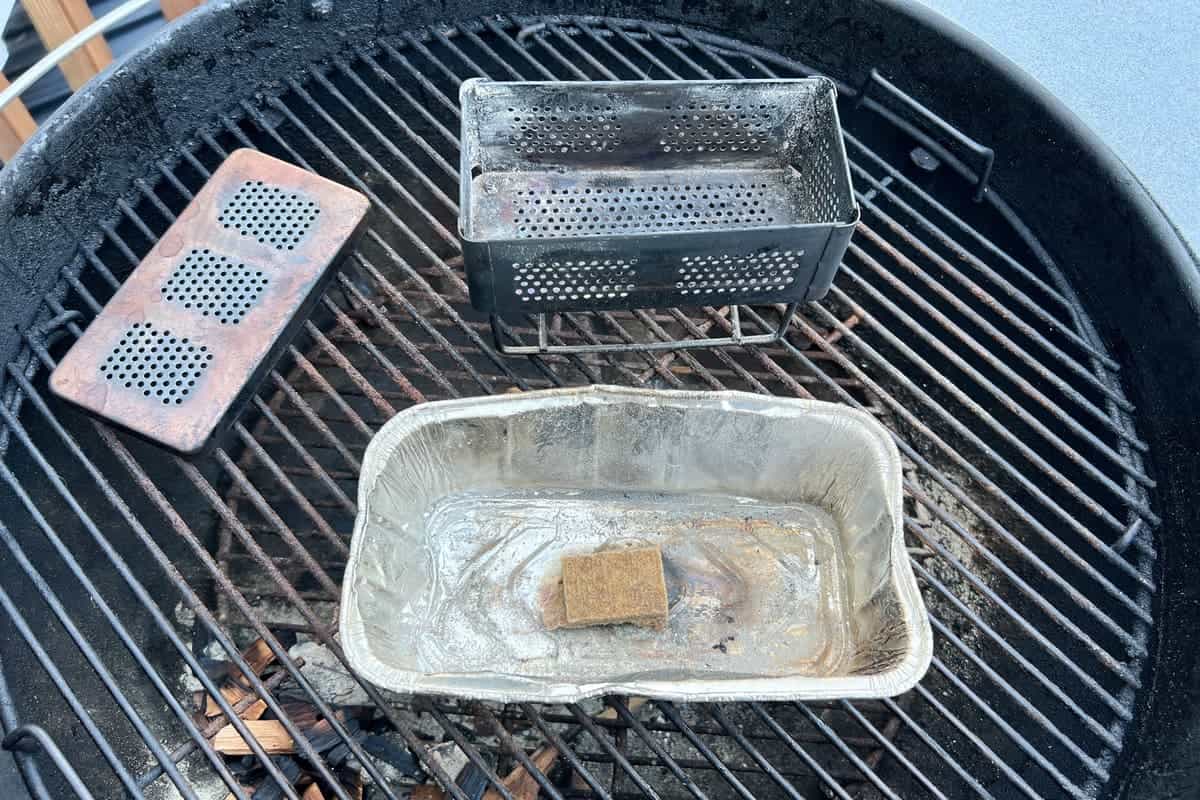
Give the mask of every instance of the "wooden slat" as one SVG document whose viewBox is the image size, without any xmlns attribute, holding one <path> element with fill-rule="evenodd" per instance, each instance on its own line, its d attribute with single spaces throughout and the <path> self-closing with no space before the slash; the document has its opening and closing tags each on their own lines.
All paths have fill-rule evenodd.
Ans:
<svg viewBox="0 0 1200 800">
<path fill-rule="evenodd" d="M 173 20 L 193 9 L 203 4 L 205 0 L 160 0 L 160 5 L 163 15 L 168 21 Z"/>
<path fill-rule="evenodd" d="M 279 754 L 294 753 L 295 743 L 279 720 L 254 720 L 244 722 L 248 730 L 259 743 L 264 751 L 269 754 Z M 219 752 L 226 755 L 250 755 L 252 750 L 232 725 L 228 725 L 217 732 L 212 741 L 213 747 Z"/>
<path fill-rule="evenodd" d="M 85 0 L 21 0 L 45 48 L 50 51 L 95 20 Z M 91 39 L 81 48 L 64 59 L 60 66 L 72 90 L 77 90 L 109 64 L 113 55 L 102 35 Z"/>
<path fill-rule="evenodd" d="M 35 122 L 20 99 L 16 99 L 0 110 L 0 161 L 8 162 L 13 157 L 21 144 L 33 134 L 37 127 Z M 0 73 L 0 91 L 6 89 L 10 84 L 4 76 Z"/>
</svg>

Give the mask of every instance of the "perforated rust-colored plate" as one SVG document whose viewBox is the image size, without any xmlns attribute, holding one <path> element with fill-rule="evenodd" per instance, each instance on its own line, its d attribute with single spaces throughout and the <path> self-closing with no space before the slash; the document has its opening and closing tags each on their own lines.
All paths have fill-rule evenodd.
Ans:
<svg viewBox="0 0 1200 800">
<path fill-rule="evenodd" d="M 370 204 L 360 193 L 251 150 L 238 150 L 228 158 L 129 277 L 55 369 L 49 383 L 54 394 L 150 440 L 186 455 L 207 450 L 227 427 L 308 314 L 364 224 Z"/>
</svg>

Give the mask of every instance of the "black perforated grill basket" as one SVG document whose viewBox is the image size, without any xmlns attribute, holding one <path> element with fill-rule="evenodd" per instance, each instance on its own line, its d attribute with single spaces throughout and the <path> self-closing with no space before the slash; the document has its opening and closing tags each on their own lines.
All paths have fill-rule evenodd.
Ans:
<svg viewBox="0 0 1200 800">
<path fill-rule="evenodd" d="M 837 114 L 835 86 L 830 79 L 568 83 L 466 81 L 462 87 L 462 234 L 471 301 L 478 310 L 496 313 L 789 302 L 820 298 L 827 292 L 858 217 Z"/>
</svg>

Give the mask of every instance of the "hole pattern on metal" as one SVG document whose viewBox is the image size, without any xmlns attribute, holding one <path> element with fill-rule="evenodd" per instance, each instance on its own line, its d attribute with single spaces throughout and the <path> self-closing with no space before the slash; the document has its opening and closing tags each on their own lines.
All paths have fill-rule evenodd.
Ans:
<svg viewBox="0 0 1200 800">
<path fill-rule="evenodd" d="M 169 330 L 146 323 L 136 323 L 125 333 L 99 368 L 107 381 L 115 382 L 126 388 L 160 400 L 164 405 L 181 404 L 214 358 L 206 347 L 175 336 Z"/>
<path fill-rule="evenodd" d="M 162 288 L 163 299 L 216 318 L 221 324 L 231 323 L 237 324 L 258 301 L 270 280 L 261 272 L 204 248 L 191 251 L 173 271 Z"/>
<path fill-rule="evenodd" d="M 534 106 L 524 109 L 509 108 L 513 130 L 509 136 L 509 143 L 513 145 L 515 152 L 523 154 L 588 153 L 611 152 L 618 147 L 622 129 L 614 108 L 610 106 L 567 105 L 563 106 Z"/>
<path fill-rule="evenodd" d="M 795 269 L 803 251 L 789 251 L 743 255 L 724 254 L 682 258 L 683 265 L 677 271 L 680 278 L 675 285 L 681 294 L 699 295 L 730 291 L 746 291 L 756 293 L 783 289 L 794 282 Z"/>
<path fill-rule="evenodd" d="M 311 229 L 320 213 L 317 203 L 303 194 L 288 192 L 278 187 L 267 185 L 262 181 L 245 182 L 222 209 L 217 221 L 224 227 L 237 231 L 277 250 L 292 250 L 299 244 Z"/>
<path fill-rule="evenodd" d="M 800 192 L 811 209 L 815 220 L 825 222 L 834 222 L 839 220 L 839 206 L 836 194 L 831 188 L 837 185 L 835 173 L 835 162 L 829 142 L 823 142 L 814 152 L 814 157 L 805 163 L 793 165 L 801 175 Z"/>
<path fill-rule="evenodd" d="M 587 261 L 513 262 L 515 294 L 524 301 L 596 299 L 625 297 L 636 288 L 637 274 L 637 260 L 608 259 Z"/>
<path fill-rule="evenodd" d="M 663 136 L 659 143 L 664 152 L 713 152 L 760 151 L 767 142 L 771 113 L 769 105 L 733 104 L 693 104 L 664 108 L 670 118 L 663 131 Z"/>
<path fill-rule="evenodd" d="M 742 227 L 773 224 L 777 219 L 765 206 L 766 183 L 712 183 L 695 184 L 537 190 L 519 191 L 513 202 L 519 238 L 546 238 L 638 233 L 711 227 Z"/>
</svg>

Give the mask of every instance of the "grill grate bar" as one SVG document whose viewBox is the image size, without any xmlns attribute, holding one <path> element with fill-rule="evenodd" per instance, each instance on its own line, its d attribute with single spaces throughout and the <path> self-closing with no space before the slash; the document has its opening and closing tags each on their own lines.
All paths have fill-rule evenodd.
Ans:
<svg viewBox="0 0 1200 800">
<path fill-rule="evenodd" d="M 965 617 L 1033 677 L 1060 702 L 1069 709 L 1098 737 L 1108 746 L 1117 750 L 1120 744 L 1117 738 L 1083 709 L 1055 683 L 1010 644 L 989 625 L 951 592 L 915 558 L 912 565 L 919 576 L 925 583 L 933 588 L 961 614 Z M 1130 714 L 1112 697 L 1112 704 L 1123 711 L 1128 719 Z"/>
<path fill-rule="evenodd" d="M 39 594 L 103 684 L 105 689 L 184 797 L 195 798 L 195 793 L 180 774 L 170 756 L 134 709 L 127 697 L 86 637 L 68 614 L 57 594 L 50 588 L 42 574 L 33 564 L 7 526 L 0 524 L 0 536 L 11 555 L 36 588 Z M 151 666 L 128 632 L 86 574 L 76 569 L 71 570 L 126 649 L 133 657 L 178 720 L 193 738 L 200 734 L 188 715 Z M 5 464 L 0 464 L 0 477 L 18 497 L 39 528 L 60 554 L 64 552 L 64 545 L 41 511 Z M 229 783 L 233 778 L 219 758 L 211 758 L 210 762 Z M 5 423 L 9 424 L 9 416 L 5 411 Z"/>
<path fill-rule="evenodd" d="M 290 401 L 300 414 L 322 437 L 332 448 L 336 450 L 346 465 L 356 476 L 360 472 L 361 465 L 348 446 L 331 430 L 326 422 L 313 410 L 311 406 L 276 370 L 272 370 L 270 377 L 272 382 Z M 365 423 L 358 419 L 359 423 L 365 427 Z M 324 390 L 323 386 L 317 385 L 320 389 Z M 300 369 L 299 362 L 296 367 Z"/>
<path fill-rule="evenodd" d="M 377 63 L 371 54 L 364 50 L 360 49 L 355 52 L 361 60 L 371 68 L 373 74 L 385 83 L 391 90 L 404 99 L 408 107 L 413 108 L 453 149 L 456 156 L 460 149 L 460 143 L 456 134 L 451 131 L 419 101 L 390 74 Z M 385 42 L 380 42 L 380 47 L 391 59 L 408 64 L 405 59 Z M 451 174 L 457 175 L 457 171 L 448 160 L 442 159 Z"/>
<path fill-rule="evenodd" d="M 1114 362 L 1083 341 L 1081 336 L 1048 312 L 1022 291 L 953 239 L 942 229 L 901 198 L 897 192 L 852 161 L 851 168 L 854 174 L 866 180 L 874 190 L 900 209 L 939 243 L 948 248 L 1040 320 L 1054 329 L 1056 334 L 1062 336 L 1092 359 L 1097 359 L 1110 368 L 1115 368 Z M 885 170 L 895 183 L 923 200 L 929 196 L 909 179 L 897 171 L 861 142 L 848 135 L 847 140 L 874 164 Z M 864 195 L 858 200 L 873 212 L 883 213 L 876 204 Z M 1110 396 L 1114 393 L 1101 385 L 1100 389 Z M 1029 273 L 1021 267 L 1023 277 Z"/>
<path fill-rule="evenodd" d="M 611 800 L 611 794 L 585 766 L 572 747 L 548 725 L 543 717 L 531 703 L 521 703 L 520 707 L 525 717 L 533 723 L 541 734 L 573 768 L 602 800 Z M 493 720 L 495 715 L 489 711 L 489 715 Z M 496 720 L 495 725 L 501 724 Z"/>
<path fill-rule="evenodd" d="M 931 345 L 962 371 L 972 377 L 1003 405 L 1012 404 L 1011 411 L 1048 439 L 1061 443 L 1060 451 L 1073 463 L 1077 464 L 1114 493 L 1130 508 L 1141 512 L 1143 503 L 1065 444 L 1042 423 L 1035 420 L 950 349 L 932 337 L 908 315 L 880 294 L 848 265 L 843 265 L 844 274 L 887 310 L 894 314 L 905 326 Z M 833 287 L 834 296 L 849 306 L 891 345 L 932 378 L 1004 439 L 1020 449 L 1024 456 L 1028 450 L 1028 460 L 1038 462 L 1047 475 L 1060 473 L 1020 441 L 1015 435 L 959 389 L 874 316 L 865 311 L 839 287 Z M 1153 584 L 1119 553 L 1084 526 L 1076 524 L 1076 529 L 1094 550 L 1131 578 L 1150 588 Z M 1126 527 L 1101 506 L 1103 518 L 1121 532 Z M 883 269 L 866 254 L 856 250 L 855 255 L 878 271 Z M 1090 506 L 1099 504 L 1091 500 L 1076 487 L 1080 495 L 1076 499 Z"/>
<path fill-rule="evenodd" d="M 21 638 L 34 655 L 39 665 L 54 680 L 57 690 L 81 724 L 119 780 L 131 793 L 136 792 L 136 783 L 109 743 L 92 716 L 83 705 L 39 640 L 5 590 L 0 587 L 0 605 Z"/>
<path fill-rule="evenodd" d="M 914 396 L 965 439 L 984 453 L 1017 483 L 1046 506 L 1055 512 L 1102 552 L 1111 550 L 1107 545 L 1094 537 L 1090 531 L 996 452 L 985 442 L 931 397 L 910 378 L 889 362 L 855 333 L 846 328 L 843 332 L 860 353 L 902 385 Z M 1104 588 L 1111 586 L 1098 571 L 1057 537 L 1046 540 L 1074 565 L 1096 580 Z M 1130 635 L 1082 594 L 1075 591 L 1077 603 L 1128 645 L 1133 645 Z M 1074 589 L 1067 580 L 1049 568 L 1041 558 L 1019 542 L 1014 542 L 1014 546 L 1022 550 L 1022 554 L 1050 580 L 1069 593 Z M 844 327 L 836 317 L 821 307 L 814 305 L 814 310 L 823 320 L 840 328 Z M 1113 587 L 1111 593 L 1136 613 L 1141 612 L 1134 601 Z M 959 400 L 969 407 L 975 404 L 964 396 Z M 809 327 L 804 333 L 814 336 Z M 919 358 L 912 354 L 913 360 L 919 363 Z M 844 297 L 839 289 L 836 294 Z M 801 322 L 802 331 L 807 327 Z"/>
<path fill-rule="evenodd" d="M 962 653 L 994 683 L 1003 690 L 1005 695 L 1041 727 L 1062 744 L 1091 773 L 1100 780 L 1107 780 L 1108 773 L 1055 725 L 1027 699 L 1002 678 L 940 620 L 931 613 L 930 618 L 931 624 L 936 631 Z M 946 674 L 957 685 L 959 679 Z M 996 715 L 995 720 L 999 724 L 1003 719 Z M 939 671 L 944 670 L 944 666 L 938 666 Z"/>
<path fill-rule="evenodd" d="M 456 215 L 459 211 L 457 202 L 453 200 L 413 162 L 354 105 L 327 78 L 322 71 L 314 67 L 309 69 L 309 74 L 332 96 L 383 146 L 386 151 L 400 162 L 447 210 Z M 402 191 L 402 195 L 419 208 L 425 208 L 424 204 L 419 203 L 398 180 L 390 178 L 390 173 L 386 173 L 389 177 L 389 184 Z M 435 219 L 431 214 L 427 213 L 423 215 L 431 221 Z M 306 102 L 310 99 L 305 93 Z"/>
<path fill-rule="evenodd" d="M 769 775 L 775 783 L 786 795 L 794 800 L 804 800 L 793 785 L 778 771 L 746 737 L 736 725 L 729 722 L 718 704 L 708 705 L 707 710 L 725 732 L 729 736 L 749 755 L 762 771 Z"/>
<path fill-rule="evenodd" d="M 1072 782 L 1036 747 L 1017 731 L 973 690 L 947 667 L 938 657 L 934 656 L 932 664 L 933 668 L 947 679 L 998 727 L 1030 758 L 1044 770 L 1071 796 L 1083 800 L 1087 797 L 1082 790 Z"/>
<path fill-rule="evenodd" d="M 490 709 L 485 706 L 480 706 L 480 715 L 489 723 L 506 751 L 512 754 L 518 762 L 552 800 L 561 800 L 562 796 L 551 780 L 546 775 L 528 756 Z M 589 774 L 584 767 L 584 774 Z"/>
<path fill-rule="evenodd" d="M 668 770 L 672 773 L 697 800 L 707 800 L 707 796 L 681 766 L 678 761 L 671 756 L 657 739 L 651 735 L 643 725 L 631 712 L 623 698 L 614 697 L 609 700 L 611 707 L 615 710 L 622 721 L 628 725 Z"/>
<path fill-rule="evenodd" d="M 930 705 L 980 752 L 988 758 L 1021 793 L 1033 800 L 1041 800 L 1041 796 L 1021 776 L 975 733 L 922 685 L 918 684 L 913 690 Z"/>
<path fill-rule="evenodd" d="M 235 423 L 234 430 L 238 438 L 246 445 L 257 460 L 265 466 L 278 483 L 282 486 L 289 497 L 305 514 L 315 526 L 316 531 L 344 557 L 350 553 L 343 537 L 339 535 L 303 492 L 294 483 L 246 428 L 240 423 Z M 325 576 L 324 570 L 317 565 L 322 572 L 316 576 L 330 590 L 335 598 L 341 595 L 339 587 Z"/>
<path fill-rule="evenodd" d="M 442 728 L 468 757 L 473 764 L 480 768 L 497 793 L 505 800 L 514 800 L 511 792 L 496 773 L 481 756 L 477 748 L 465 739 L 458 727 L 451 722 L 438 708 L 432 706 L 430 713 Z"/>
<path fill-rule="evenodd" d="M 1131 683 L 1136 683 L 1136 679 L 1089 636 L 1007 567 L 962 526 L 935 503 L 930 502 L 927 506 L 995 567 L 1016 584 L 1028 598 L 1037 604 L 1091 651 L 1105 666 Z M 841 365 L 861 380 L 894 411 L 936 443 L 942 441 L 833 346 L 827 344 L 805 319 L 798 316 L 795 324 L 809 339 L 837 357 Z M 1063 581 L 1061 577 L 1047 566 L 1021 542 L 996 523 L 994 527 L 989 522 L 989 527 L 1003 537 L 1005 542 L 1032 561 L 1040 575 L 1054 581 Z M 943 483 L 944 477 L 909 445 L 898 437 L 894 437 L 904 453 L 948 490 L 954 491 L 952 482 Z M 1097 608 L 1093 615 L 1099 620 L 1108 619 L 1108 627 L 1116 628 L 1112 632 L 1129 643 L 1137 644 L 1132 637 Z M 1095 609 L 1094 604 L 1067 584 L 1068 594 L 1077 605 L 1086 610 Z M 954 459 L 970 474 L 975 469 L 964 459 Z M 982 509 L 972 508 L 977 517 L 984 521 L 990 519 Z M 915 497 L 923 496 L 907 481 L 906 490 Z M 751 310 L 748 315 L 760 326 L 766 324 Z M 964 495 L 960 498 L 956 493 L 955 498 L 966 505 L 972 502 Z M 957 455 L 956 451 L 941 443 L 947 453 Z M 802 357 L 797 348 L 792 355 Z M 1016 509 L 1022 508 L 1014 502 Z M 1052 536 L 1051 542 L 1058 540 Z"/>
<path fill-rule="evenodd" d="M 887 243 L 864 224 L 858 229 L 864 232 L 870 241 L 940 297 L 965 316 L 1014 356 L 1027 364 L 1050 383 L 1055 383 L 1053 372 L 1027 354 L 1019 345 L 972 309 L 940 283 L 906 257 L 895 247 Z M 1104 384 L 1085 367 L 1064 354 L 1057 360 L 1078 377 L 1086 381 L 1111 400 L 1112 389 Z M 1018 320 L 1012 315 L 1005 320 L 1027 337 L 1035 332 L 1028 324 Z M 896 232 L 900 227 L 893 219 L 880 211 L 876 215 L 882 219 L 889 230 Z M 954 269 L 944 260 L 932 253 L 926 256 L 935 261 L 942 260 L 940 265 L 945 270 Z M 964 277 L 964 282 L 971 291 L 983 291 L 978 286 Z M 911 234 L 904 234 L 911 239 Z M 1062 353 L 1056 349 L 1054 353 Z"/>
<path fill-rule="evenodd" d="M 840 783 L 830 772 L 823 767 L 769 714 L 761 703 L 750 701 L 749 706 L 753 711 L 793 754 L 797 756 L 814 771 L 825 785 L 828 790 L 843 800 L 852 800 Z"/>
<path fill-rule="evenodd" d="M 490 394 L 495 391 L 493 381 L 486 378 L 465 358 L 463 352 L 469 348 L 453 346 L 441 332 L 422 315 L 416 308 L 380 271 L 371 261 L 358 252 L 355 258 L 386 298 L 394 302 L 432 338 L 440 350 L 450 356 L 483 391 Z M 485 355 L 500 369 L 502 376 L 523 390 L 529 387 L 527 380 L 518 376 L 501 358 L 485 345 L 478 333 L 459 317 L 456 326 L 467 335 L 471 344 L 470 352 Z M 446 313 L 450 306 L 428 283 L 387 245 L 373 235 L 375 242 L 380 245 L 391 262 L 405 273 L 407 279 L 416 284 L 424 296 L 438 303 L 440 312 Z"/>
<path fill-rule="evenodd" d="M 986 547 L 967 531 L 965 526 L 928 497 L 912 481 L 905 481 L 905 491 L 934 514 L 1011 582 L 1065 631 L 1069 633 L 1088 649 L 1090 653 L 1108 669 L 1128 684 L 1136 686 L 1138 681 L 1125 665 L 1115 659 L 1088 636 L 1077 625 L 1014 573 Z M 974 514 L 992 530 L 1007 539 L 1012 536 L 932 465 L 902 437 L 893 436 L 901 452 Z M 784 343 L 790 354 L 815 375 L 822 378 L 842 401 L 861 409 L 863 405 L 833 381 L 789 341 Z M 1054 648 L 1053 643 L 1042 634 L 1029 626 L 1028 630 L 1042 649 Z M 869 377 L 865 382 L 869 388 L 886 402 L 890 399 Z M 746 316 L 762 328 L 767 325 L 752 309 L 743 309 Z M 1005 603 L 999 607 L 1015 620 L 1022 619 Z M 921 423 L 914 418 L 905 420 L 921 429 Z M 808 323 L 798 316 L 797 324 L 807 327 Z M 829 351 L 844 359 L 836 350 L 830 347 Z M 815 333 L 810 333 L 809 338 L 821 338 Z M 1013 540 L 1014 546 L 1021 546 L 1019 541 Z M 966 575 L 974 577 L 969 570 L 965 570 Z M 914 533 L 920 532 L 920 527 L 915 527 Z M 1069 658 L 1066 663 L 1074 664 Z"/>
<path fill-rule="evenodd" d="M 623 772 L 638 788 L 644 795 L 655 800 L 659 798 L 658 792 L 654 790 L 626 756 L 614 747 L 603 734 L 593 720 L 577 704 L 567 705 L 567 710 L 572 714 L 580 725 L 604 751 Z"/>
<path fill-rule="evenodd" d="M 812 725 L 830 740 L 846 759 L 858 770 L 885 796 L 893 800 L 901 800 L 858 755 L 841 741 L 830 726 L 803 703 L 792 703 L 794 707 L 800 710 Z"/>
<path fill-rule="evenodd" d="M 357 514 L 357 507 L 329 472 L 309 452 L 299 441 L 283 420 L 259 397 L 254 397 L 254 403 L 256 408 L 269 422 L 297 455 L 304 461 L 307 469 L 303 470 L 292 467 L 284 467 L 283 472 L 290 474 L 297 473 L 317 478 L 341 508 L 351 515 Z M 345 472 L 340 475 L 345 479 L 356 479 L 357 473 Z M 260 434 L 258 438 L 264 440 L 264 436 Z"/>
<path fill-rule="evenodd" d="M 248 731 L 195 659 L 190 650 L 170 626 L 144 588 L 131 573 L 128 566 L 82 509 L 74 496 L 61 483 L 60 478 L 5 407 L 0 407 L 0 413 L 8 429 L 14 432 L 37 461 L 60 495 L 65 500 L 116 569 L 118 573 L 148 611 L 159 629 L 170 641 L 244 739 L 251 744 L 254 754 L 277 782 L 285 780 Z M 88 472 L 109 501 L 145 543 L 148 539 L 145 529 L 137 522 L 129 508 L 82 452 L 75 441 L 52 413 L 42 397 L 30 388 L 28 396 L 45 420 L 68 449 Z M 206 613 L 202 614 L 199 601 L 184 584 L 182 588 L 185 601 L 209 626 L 214 635 L 221 636 L 219 626 Z M 68 551 L 63 558 L 74 571 L 79 569 L 78 563 Z M 54 363 L 43 350 L 39 355 L 49 368 Z M 155 546 L 152 550 L 161 564 L 166 557 Z M 230 657 L 236 662 L 241 661 L 240 652 L 233 648 Z M 78 335 L 78 327 L 71 323 L 72 332 Z M 238 666 L 244 670 L 249 669 L 242 660 Z M 108 745 L 106 741 L 100 748 L 102 753 Z M 121 768 L 116 774 L 124 780 Z"/>
<path fill-rule="evenodd" d="M 929 778 L 910 761 L 896 746 L 889 737 L 880 732 L 851 702 L 840 699 L 839 704 L 841 708 L 873 737 L 877 740 L 890 757 L 894 759 L 933 796 L 939 800 L 948 800 L 945 794 L 932 783 Z M 900 716 L 892 718 L 900 722 Z"/>
<path fill-rule="evenodd" d="M 654 706 L 664 714 L 687 739 L 700 755 L 712 765 L 720 776 L 745 800 L 757 800 L 754 796 L 736 776 L 726 763 L 703 741 L 683 718 L 673 704 L 668 701 L 652 701 Z"/>
<path fill-rule="evenodd" d="M 1014 314 L 929 248 L 861 193 L 856 191 L 857 198 L 878 216 L 890 230 L 915 247 L 968 290 L 975 297 L 983 299 L 985 303 L 1015 325 L 1022 332 L 1046 348 L 1063 363 L 1112 399 L 1124 401 L 1114 390 L 1100 382 L 1096 377 L 1045 340 L 1040 334 L 1025 323 L 1018 323 Z M 915 274 L 920 274 L 931 288 L 937 287 L 938 293 L 951 301 L 955 308 L 967 315 L 1006 347 L 1036 368 L 1039 375 L 1061 388 L 1065 386 L 1063 382 L 1039 364 L 976 313 L 926 275 L 916 264 L 888 244 L 864 223 L 859 225 L 859 231 L 867 236 L 871 242 L 892 255 L 894 259 Z M 1073 461 L 1115 493 L 1124 501 L 1134 506 L 1154 524 L 1161 522 L 1142 502 L 1130 497 L 1087 461 L 1072 451 L 1066 455 Z M 1015 297 L 1046 322 L 1060 328 L 1064 327 L 1022 294 L 1016 293 Z M 708 53 L 731 77 L 744 78 L 743 74 L 713 52 Z M 881 273 L 886 272 L 858 247 L 851 244 L 852 252 Z M 1120 468 L 1129 470 L 1127 460 L 1119 458 L 1106 447 L 1101 445 L 1101 452 L 1115 460 Z M 875 160 L 882 162 L 869 148 L 855 140 L 856 147 Z M 874 186 L 878 184 L 866 171 L 851 163 L 854 172 L 868 177 Z M 1134 475 L 1144 485 L 1153 486 L 1153 482 L 1138 471 Z M 701 52 L 706 52 L 688 33 L 682 33 Z M 935 317 L 944 327 L 949 323 L 943 315 L 939 314 Z M 895 196 L 886 186 L 881 188 L 890 198 Z M 1011 285 L 1006 282 L 997 282 L 1003 288 L 1008 289 Z M 1066 415 L 1057 413 L 1058 418 L 1071 419 Z M 988 363 L 999 364 L 998 360 L 991 358 Z M 1113 519 L 1121 531 L 1125 527 Z M 1088 348 L 1089 354 L 1094 355 L 1094 348 Z M 1078 335 L 1072 332 L 1075 341 L 1079 341 Z M 1100 444 L 1093 436 L 1089 441 Z M 963 253 L 962 249 L 955 247 L 956 252 Z M 931 233 L 938 229 L 931 226 Z M 1016 292 L 1014 286 L 1009 294 Z M 948 386 L 948 381 L 939 381 Z"/>
<path fill-rule="evenodd" d="M 402 392 L 406 400 L 413 403 L 425 402 L 425 398 L 422 392 L 418 390 L 392 360 L 382 353 L 372 340 L 364 333 L 359 325 L 336 303 L 326 295 L 321 302 L 331 312 L 341 327 L 349 336 L 350 340 L 362 347 L 383 370 L 388 377 Z M 378 395 L 391 405 L 382 391 L 372 385 L 373 392 Z M 330 344 L 340 352 L 340 348 Z"/>
<path fill-rule="evenodd" d="M 1083 439 L 1125 473 L 1144 486 L 1152 487 L 1154 483 L 1119 453 L 1066 413 L 1061 407 L 1001 360 L 992 355 L 986 348 L 884 268 L 878 262 L 856 248 L 853 253 L 893 289 L 936 321 L 990 367 L 999 372 L 1025 394 L 1066 424 L 1075 435 Z M 863 280 L 855 278 L 855 282 L 870 293 L 871 297 L 890 310 L 898 307 L 882 298 L 882 293 Z M 929 342 L 945 345 L 918 324 L 907 322 L 912 318 L 906 315 L 902 319 L 908 327 L 916 328 Z M 1105 416 L 1109 426 L 1123 440 L 1135 446 L 1111 419 Z M 1104 413 L 1086 401 L 1085 411 L 1099 415 Z M 903 312 L 892 311 L 898 318 Z M 985 380 L 976 379 L 982 386 Z"/>
<path fill-rule="evenodd" d="M 399 345 L 406 355 L 418 365 L 423 373 L 433 379 L 443 391 L 452 397 L 460 396 L 459 391 L 428 359 L 393 323 L 386 313 L 367 297 L 344 274 L 340 274 L 337 278 L 350 302 L 368 313 L 378 326 L 388 334 L 393 342 Z"/>
<path fill-rule="evenodd" d="M 866 156 L 869 160 L 887 173 L 895 183 L 911 193 L 958 229 L 1001 260 L 1027 283 L 1037 287 L 1040 293 L 1053 300 L 1065 311 L 1071 312 L 1072 304 L 1064 295 L 1015 259 L 955 213 L 874 152 L 851 134 L 844 133 L 846 141 Z M 1077 346 L 1110 369 L 1118 369 L 1116 362 L 1089 344 L 1068 328 L 1069 333 L 1065 334 L 1074 341 L 1078 339 Z M 982 260 L 965 248 L 961 248 L 947 235 L 945 243 L 982 271 Z M 936 226 L 918 219 L 919 213 L 900 206 L 924 228 L 941 240 L 942 234 Z M 1005 279 L 988 267 L 987 277 L 998 284 Z M 872 187 L 894 200 L 900 199 L 884 191 L 887 187 L 872 183 Z M 1030 308 L 1035 314 L 1040 312 Z M 868 173 L 863 176 L 870 178 Z"/>
<path fill-rule="evenodd" d="M 500 25 L 498 21 L 489 18 L 484 20 L 485 26 L 500 40 L 505 42 L 511 50 L 522 57 L 523 62 L 535 70 L 538 79 L 557 81 L 558 77 L 538 61 L 518 42 L 514 39 L 506 28 Z"/>
</svg>

